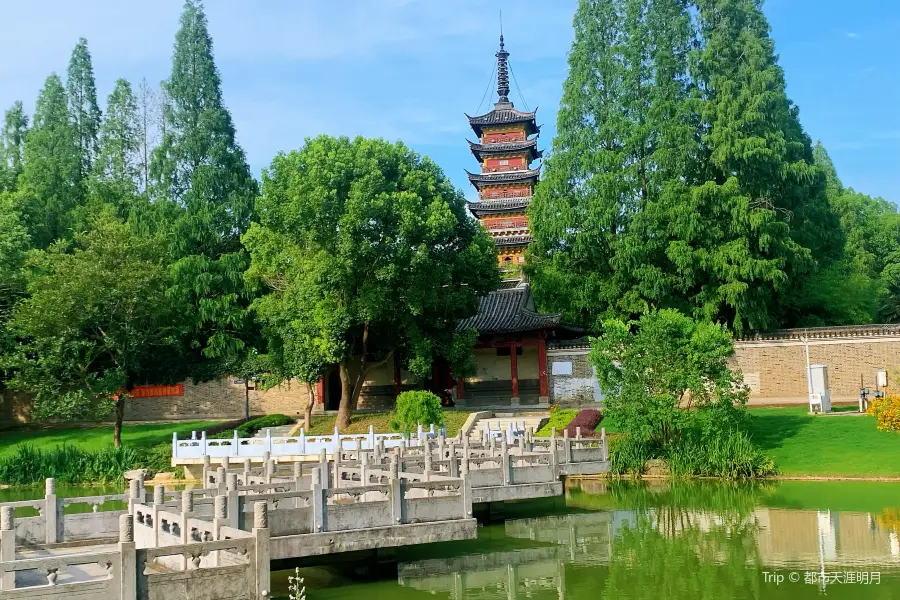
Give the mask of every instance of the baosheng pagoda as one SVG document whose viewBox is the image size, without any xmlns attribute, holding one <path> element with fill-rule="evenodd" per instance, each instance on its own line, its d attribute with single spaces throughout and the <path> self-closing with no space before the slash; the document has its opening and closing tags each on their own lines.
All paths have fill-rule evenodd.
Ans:
<svg viewBox="0 0 900 600">
<path fill-rule="evenodd" d="M 480 165 L 479 173 L 467 172 L 469 180 L 478 192 L 478 198 L 468 203 L 469 210 L 485 227 L 495 241 L 503 280 L 499 288 L 481 299 L 477 315 L 459 323 L 460 330 L 475 328 L 479 334 L 475 354 L 478 370 L 477 376 L 465 379 L 457 378 L 456 389 L 457 403 L 468 406 L 481 406 L 547 404 L 550 396 L 547 368 L 547 343 L 560 337 L 576 337 L 577 333 L 561 326 L 559 315 L 543 314 L 536 310 L 531 291 L 522 271 L 527 246 L 533 239 L 530 234 L 527 210 L 541 171 L 534 163 L 543 156 L 537 144 L 540 127 L 536 123 L 536 111 L 519 111 L 510 99 L 509 56 L 501 33 L 497 62 L 497 101 L 490 112 L 476 116 L 466 115 L 478 142 L 469 141 L 470 150 Z"/>
</svg>

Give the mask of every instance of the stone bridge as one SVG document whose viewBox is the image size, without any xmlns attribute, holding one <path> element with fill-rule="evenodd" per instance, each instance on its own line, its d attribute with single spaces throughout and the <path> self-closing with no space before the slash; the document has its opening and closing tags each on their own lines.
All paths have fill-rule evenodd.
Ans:
<svg viewBox="0 0 900 600">
<path fill-rule="evenodd" d="M 529 431 L 511 438 L 487 436 L 478 444 L 466 437 L 448 438 L 441 434 L 410 447 L 404 441 L 390 449 L 377 440 L 369 447 L 321 449 L 319 455 L 282 463 L 265 454 L 257 467 L 248 456 L 238 465 L 225 455 L 214 468 L 210 456 L 203 456 L 200 487 L 175 492 L 158 485 L 149 494 L 140 479 L 131 480 L 126 495 L 57 499 L 53 479 L 47 481 L 45 499 L 0 504 L 0 596 L 11 600 L 72 598 L 150 600 L 189 596 L 197 600 L 260 599 L 268 596 L 270 560 L 318 563 L 356 552 L 477 537 L 472 507 L 562 494 L 561 476 L 607 472 L 609 468 L 606 438 L 536 437 Z M 92 505 L 92 512 L 75 514 L 66 509 L 75 504 Z"/>
</svg>

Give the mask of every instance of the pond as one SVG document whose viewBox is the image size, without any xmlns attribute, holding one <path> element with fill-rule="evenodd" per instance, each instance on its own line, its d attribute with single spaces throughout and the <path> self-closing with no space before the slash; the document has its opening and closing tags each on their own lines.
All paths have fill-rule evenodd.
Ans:
<svg viewBox="0 0 900 600">
<path fill-rule="evenodd" d="M 841 599 L 884 599 L 900 597 L 900 484 L 867 482 L 773 482 L 769 483 L 569 481 L 565 498 L 551 503 L 527 503 L 507 511 L 506 523 L 480 527 L 478 540 L 433 545 L 399 550 L 397 567 L 372 563 L 324 568 L 301 569 L 309 600 L 356 598 L 383 600 L 430 598 L 493 600 L 510 598 L 592 600 L 597 598 L 691 600 L 836 598 Z M 287 598 L 288 571 L 272 573 L 274 597 Z"/>
</svg>

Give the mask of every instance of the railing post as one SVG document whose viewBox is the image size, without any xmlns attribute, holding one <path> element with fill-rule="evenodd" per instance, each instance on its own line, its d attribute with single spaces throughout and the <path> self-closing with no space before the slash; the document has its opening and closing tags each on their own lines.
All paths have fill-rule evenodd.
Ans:
<svg viewBox="0 0 900 600">
<path fill-rule="evenodd" d="M 138 584 L 137 577 L 143 577 L 143 573 L 138 575 L 136 565 L 136 547 L 134 539 L 134 516 L 130 514 L 124 514 L 119 517 L 119 540 L 118 545 L 119 551 L 120 599 L 125 600 L 136 600 Z"/>
<path fill-rule="evenodd" d="M 229 473 L 226 475 L 227 489 L 227 514 L 230 526 L 236 529 L 240 528 L 240 524 L 239 519 L 240 515 L 239 510 L 239 499 L 237 473 Z"/>
<path fill-rule="evenodd" d="M 173 459 L 178 458 L 178 441 L 177 432 L 173 432 L 172 447 L 172 457 Z"/>
<path fill-rule="evenodd" d="M 554 426 L 551 430 L 550 448 L 551 466 L 554 481 L 559 480 L 559 472 L 557 448 L 556 428 Z"/>
<path fill-rule="evenodd" d="M 306 455 L 306 435 L 304 430 L 301 426 L 299 433 L 300 446 L 301 454 Z"/>
<path fill-rule="evenodd" d="M 157 547 L 159 544 L 159 535 L 160 525 L 158 516 L 158 512 L 163 509 L 163 504 L 165 500 L 165 487 L 161 484 L 154 485 L 153 495 L 152 518 L 152 532 L 151 537 L 152 547 Z"/>
<path fill-rule="evenodd" d="M 606 434 L 605 427 L 601 428 L 601 452 L 602 460 L 607 461 L 609 460 L 609 455 L 608 442 Z"/>
<path fill-rule="evenodd" d="M 323 447 L 320 452 L 319 466 L 320 474 L 320 483 L 323 487 L 327 487 L 327 483 L 329 480 L 329 471 L 328 473 L 329 464 L 327 460 L 327 452 Z"/>
<path fill-rule="evenodd" d="M 267 452 L 271 453 L 273 448 L 271 434 L 271 430 L 267 427 L 265 434 L 265 447 Z"/>
<path fill-rule="evenodd" d="M 400 476 L 398 469 L 398 462 L 392 459 L 389 482 L 390 490 L 392 520 L 394 525 L 402 524 L 405 522 L 404 513 L 404 501 L 403 497 L 405 490 L 404 481 Z"/>
<path fill-rule="evenodd" d="M 210 483 L 209 477 L 211 470 L 211 457 L 204 452 L 203 457 L 203 470 L 202 468 L 203 487 L 204 489 L 208 487 Z M 206 432 L 203 432 L 204 437 Z"/>
<path fill-rule="evenodd" d="M 460 477 L 461 481 L 461 489 L 464 517 L 464 518 L 468 518 L 472 517 L 472 503 L 471 484 L 469 479 L 468 468 L 465 471 Z"/>
<path fill-rule="evenodd" d="M 444 460 L 445 456 L 445 437 L 442 430 L 439 434 L 438 438 L 439 460 Z"/>
<path fill-rule="evenodd" d="M 4 506 L 0 508 L 0 563 L 11 562 L 15 561 L 15 524 L 14 511 L 11 506 Z M 5 572 L 0 574 L 0 590 L 10 590 L 15 589 L 15 572 Z"/>
<path fill-rule="evenodd" d="M 52 544 L 63 541 L 61 538 L 62 511 L 57 500 L 56 491 L 56 483 L 54 478 L 47 478 L 45 481 L 45 505 L 44 510 L 45 534 L 46 544 Z"/>
<path fill-rule="evenodd" d="M 369 439 L 370 449 L 374 449 L 376 443 L 376 439 L 375 435 L 374 426 L 370 424 L 369 429 Z"/>
<path fill-rule="evenodd" d="M 448 446 L 447 460 L 449 460 L 448 467 L 448 472 L 449 476 L 454 477 L 458 477 L 458 464 L 456 454 L 456 447 L 455 443 L 451 442 Z"/>
<path fill-rule="evenodd" d="M 321 532 L 325 530 L 325 513 L 323 481 L 327 481 L 327 472 L 322 471 L 320 466 L 312 469 L 311 480 L 311 491 L 312 495 L 311 500 L 313 519 L 313 532 Z"/>
<path fill-rule="evenodd" d="M 222 465 L 216 469 L 216 485 L 217 495 L 223 495 L 227 492 L 226 483 L 226 470 Z"/>
<path fill-rule="evenodd" d="M 526 447 L 529 452 L 534 452 L 534 431 L 533 427 L 529 426 L 526 431 Z"/>
<path fill-rule="evenodd" d="M 129 481 L 129 487 L 128 510 L 131 515 L 134 512 L 133 507 L 135 503 L 143 503 L 145 499 L 144 496 L 144 483 L 142 477 L 138 477 Z"/>
<path fill-rule="evenodd" d="M 239 456 L 240 443 L 237 429 L 234 430 L 232 449 L 231 455 L 236 457 Z"/>
<path fill-rule="evenodd" d="M 507 440 L 504 436 L 501 440 L 501 458 L 502 480 L 502 484 L 505 486 L 510 485 L 512 481 L 511 472 L 511 468 L 508 450 Z"/>
<path fill-rule="evenodd" d="M 333 461 L 332 484 L 332 488 L 336 489 L 340 489 L 340 481 L 341 453 L 342 453 L 340 449 L 336 449 L 334 455 Z"/>
<path fill-rule="evenodd" d="M 563 433 L 563 441 L 564 463 L 571 463 L 571 447 L 568 428 L 566 428 Z"/>
<path fill-rule="evenodd" d="M 230 467 L 230 459 L 228 455 L 221 457 L 220 465 L 226 470 L 226 475 Z"/>
<path fill-rule="evenodd" d="M 185 518 L 193 515 L 194 509 L 193 495 L 190 490 L 183 490 L 181 496 L 181 512 Z M 188 529 L 185 525 L 184 529 L 187 530 Z"/>
<path fill-rule="evenodd" d="M 269 545 L 270 533 L 268 519 L 268 506 L 266 502 L 254 502 L 254 524 L 252 532 L 254 536 L 255 553 L 256 598 L 261 599 L 269 598 L 270 593 L 270 550 Z"/>
<path fill-rule="evenodd" d="M 202 455 L 204 456 L 208 455 L 207 436 L 205 430 L 201 432 L 201 444 L 200 444 Z"/>
<path fill-rule="evenodd" d="M 428 481 L 430 477 L 430 472 L 433 468 L 432 456 L 432 452 L 430 440 L 426 439 L 423 444 L 424 464 L 423 473 L 425 481 Z"/>
<path fill-rule="evenodd" d="M 243 463 L 243 478 L 244 485 L 250 485 L 250 479 L 252 468 L 252 462 L 250 457 L 245 457 Z"/>
<path fill-rule="evenodd" d="M 417 424 L 417 432 L 416 437 L 418 446 L 419 445 L 421 445 L 423 440 L 424 434 L 424 432 L 422 424 Z"/>
</svg>

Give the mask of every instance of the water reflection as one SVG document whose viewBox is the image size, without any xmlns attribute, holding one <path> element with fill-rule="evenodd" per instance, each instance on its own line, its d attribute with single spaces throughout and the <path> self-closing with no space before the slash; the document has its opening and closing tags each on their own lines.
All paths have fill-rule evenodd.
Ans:
<svg viewBox="0 0 900 600">
<path fill-rule="evenodd" d="M 825 595 L 848 598 L 900 596 L 896 571 L 900 563 L 897 530 L 899 511 L 889 507 L 877 514 L 866 512 L 791 509 L 765 506 L 766 498 L 778 489 L 776 484 L 637 484 L 592 482 L 568 489 L 569 507 L 592 511 L 509 521 L 502 528 L 509 541 L 525 542 L 535 547 L 404 563 L 399 566 L 398 582 L 401 586 L 452 599 L 577 598 L 792 598 Z M 880 584 L 844 583 L 827 585 L 828 573 L 878 572 Z M 762 573 L 797 572 L 799 581 L 776 584 Z M 811 582 L 807 573 L 820 575 Z"/>
</svg>

